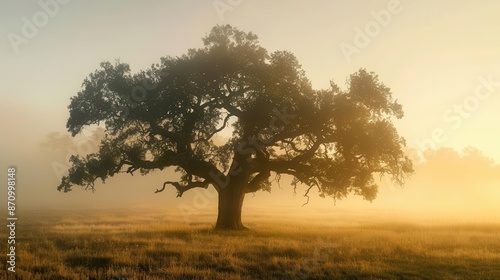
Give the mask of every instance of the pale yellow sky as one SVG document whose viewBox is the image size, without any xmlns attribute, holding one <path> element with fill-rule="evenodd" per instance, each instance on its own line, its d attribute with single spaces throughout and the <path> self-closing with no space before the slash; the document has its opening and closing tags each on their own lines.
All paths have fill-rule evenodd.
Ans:
<svg viewBox="0 0 500 280">
<path fill-rule="evenodd" d="M 64 155 L 43 153 L 38 146 L 50 132 L 64 132 L 68 111 L 69 98 L 77 93 L 85 77 L 99 67 L 100 61 L 117 59 L 130 64 L 134 71 L 145 68 L 167 55 L 181 55 L 189 48 L 201 47 L 203 38 L 215 24 L 231 24 L 243 30 L 257 33 L 262 45 L 270 51 L 285 49 L 294 52 L 315 88 L 327 88 L 331 79 L 342 87 L 347 76 L 362 67 L 379 75 L 380 80 L 392 89 L 394 96 L 403 106 L 406 116 L 395 124 L 411 149 L 424 150 L 430 146 L 450 148 L 460 152 L 466 147 L 473 146 L 498 164 L 500 160 L 500 109 L 500 38 L 498 34 L 500 1 L 419 1 L 415 0 L 316 1 L 201 1 L 66 1 L 3 1 L 0 5 L 0 78 L 0 119 L 3 132 L 0 141 L 2 171 L 12 164 L 19 168 L 19 182 L 24 185 L 19 199 L 29 204 L 56 205 L 94 202 L 98 204 L 111 201 L 132 203 L 130 194 L 145 204 L 151 199 L 156 202 L 180 203 L 173 199 L 174 193 L 151 194 L 163 178 L 160 173 L 148 178 L 114 178 L 94 195 L 77 191 L 71 194 L 59 194 L 55 188 L 59 181 L 50 163 L 64 161 Z M 493 193 L 485 200 L 499 199 L 498 181 L 484 182 L 474 174 L 473 180 Z M 368 205 L 383 207 L 382 201 L 399 197 L 409 198 L 407 189 L 381 193 L 380 201 Z M 126 182 L 140 184 L 142 188 L 129 186 L 130 191 L 121 193 L 114 188 Z M 435 177 L 418 174 L 412 186 Z M 453 174 L 469 179 L 467 171 Z M 435 171 L 449 164 L 444 160 Z M 428 195 L 426 188 L 421 188 L 421 195 Z M 46 8 L 38 3 L 53 3 Z M 28 28 L 28 24 L 34 24 L 35 30 Z"/>
</svg>

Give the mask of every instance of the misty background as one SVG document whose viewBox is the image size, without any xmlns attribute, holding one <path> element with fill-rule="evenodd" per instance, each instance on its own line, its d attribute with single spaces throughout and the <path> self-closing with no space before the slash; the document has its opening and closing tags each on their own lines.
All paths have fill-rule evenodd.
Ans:
<svg viewBox="0 0 500 280">
<path fill-rule="evenodd" d="M 500 38 L 498 34 L 500 3 L 495 1 L 441 1 L 437 3 L 405 0 L 397 1 L 319 1 L 312 3 L 300 1 L 142 1 L 52 1 L 0 2 L 0 117 L 2 130 L 0 176 L 2 182 L 6 182 L 7 167 L 17 167 L 17 199 L 19 212 L 23 209 L 150 206 L 168 206 L 171 215 L 185 215 L 185 209 L 205 210 L 216 207 L 216 196 L 203 190 L 190 191 L 178 199 L 174 188 L 155 194 L 164 181 L 178 177 L 169 169 L 146 176 L 124 174 L 110 179 L 104 185 L 97 183 L 95 194 L 77 188 L 66 194 L 56 191 L 70 154 L 90 152 L 96 149 L 101 128 L 93 127 L 73 139 L 65 129 L 70 98 L 78 93 L 84 79 L 98 68 L 100 62 L 119 60 L 130 64 L 133 73 L 146 68 L 164 56 L 180 56 L 189 49 L 202 47 L 202 39 L 216 24 L 230 24 L 244 31 L 251 31 L 258 35 L 261 45 L 269 51 L 288 50 L 295 54 L 315 89 L 327 88 L 331 79 L 342 87 L 347 77 L 362 67 L 379 75 L 379 80 L 392 89 L 393 95 L 403 106 L 405 117 L 394 122 L 401 136 L 406 137 L 409 155 L 414 159 L 416 174 L 402 187 L 394 185 L 387 178 L 381 178 L 378 198 L 372 204 L 359 197 L 350 197 L 341 201 L 320 198 L 312 192 L 309 204 L 305 206 L 304 189 L 298 189 L 295 195 L 287 177 L 269 193 L 261 192 L 246 195 L 243 213 L 247 207 L 285 207 L 306 213 L 352 211 L 363 213 L 404 213 L 432 219 L 437 217 L 453 221 L 476 220 L 500 221 L 500 109 Z M 36 30 L 25 36 L 27 22 L 33 24 Z M 0 201 L 6 201 L 6 187 L 0 193 Z"/>
</svg>

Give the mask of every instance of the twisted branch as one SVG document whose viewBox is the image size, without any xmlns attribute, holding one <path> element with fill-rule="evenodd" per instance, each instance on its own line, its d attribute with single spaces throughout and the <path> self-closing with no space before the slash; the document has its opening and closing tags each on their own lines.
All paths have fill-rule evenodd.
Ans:
<svg viewBox="0 0 500 280">
<path fill-rule="evenodd" d="M 154 192 L 157 193 L 161 192 L 165 190 L 166 185 L 170 184 L 176 188 L 178 193 L 176 197 L 180 197 L 184 194 L 183 193 L 191 189 L 196 188 L 203 188 L 207 189 L 209 184 L 206 180 L 202 181 L 190 181 L 185 184 L 180 184 L 182 183 L 186 183 L 186 182 L 177 182 L 167 181 L 163 183 L 163 187 L 160 189 L 158 189 Z"/>
</svg>

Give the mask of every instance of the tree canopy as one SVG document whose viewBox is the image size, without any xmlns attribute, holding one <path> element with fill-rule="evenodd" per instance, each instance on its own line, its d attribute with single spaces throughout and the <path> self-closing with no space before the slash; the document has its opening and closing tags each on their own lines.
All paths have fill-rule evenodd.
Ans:
<svg viewBox="0 0 500 280">
<path fill-rule="evenodd" d="M 133 173 L 137 171 L 144 176 L 152 171 L 173 167 L 180 173 L 178 181 L 166 181 L 161 190 L 170 185 L 176 188 L 179 196 L 193 188 L 213 186 L 219 193 L 219 216 L 215 228 L 241 228 L 241 207 L 245 193 L 271 189 L 272 180 L 284 175 L 292 176 L 294 189 L 300 184 L 306 185 L 305 196 L 313 188 L 318 188 L 320 195 L 341 199 L 350 194 L 357 194 L 370 201 L 377 197 L 376 175 L 387 175 L 400 184 L 413 172 L 412 163 L 403 151 L 405 140 L 399 136 L 391 120 L 403 118 L 402 106 L 393 98 L 390 89 L 380 82 L 375 74 L 362 69 L 348 77 L 346 90 L 331 82 L 330 89 L 314 90 L 296 57 L 289 51 L 277 51 L 270 53 L 260 46 L 256 34 L 241 31 L 229 25 L 214 27 L 203 40 L 204 47 L 190 50 L 180 57 L 166 57 L 146 70 L 132 75 L 128 64 L 103 62 L 100 68 L 85 79 L 81 91 L 71 99 L 67 129 L 75 136 L 86 126 L 104 123 L 105 133 L 97 153 L 71 157 L 72 166 L 58 187 L 60 191 L 69 192 L 74 184 L 94 191 L 96 179 L 105 180 L 119 173 Z"/>
</svg>

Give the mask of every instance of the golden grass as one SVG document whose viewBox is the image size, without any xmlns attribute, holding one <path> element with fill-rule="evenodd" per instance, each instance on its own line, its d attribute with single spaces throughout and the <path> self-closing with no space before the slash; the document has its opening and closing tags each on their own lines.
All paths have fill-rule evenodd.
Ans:
<svg viewBox="0 0 500 280">
<path fill-rule="evenodd" d="M 345 213 L 342 219 L 333 220 L 326 215 L 319 218 L 295 217 L 274 213 L 279 220 L 272 219 L 267 211 L 250 211 L 245 220 L 251 230 L 240 232 L 215 232 L 211 230 L 214 219 L 214 212 L 198 216 L 194 223 L 186 224 L 182 218 L 166 214 L 162 211 L 147 209 L 113 210 L 104 209 L 88 211 L 39 211 L 25 212 L 19 217 L 17 233 L 17 271 L 15 275 L 5 272 L 1 279 L 90 279 L 500 279 L 500 224 L 451 224 L 446 225 L 380 221 Z M 1 262 L 7 264 L 4 253 Z"/>
</svg>

